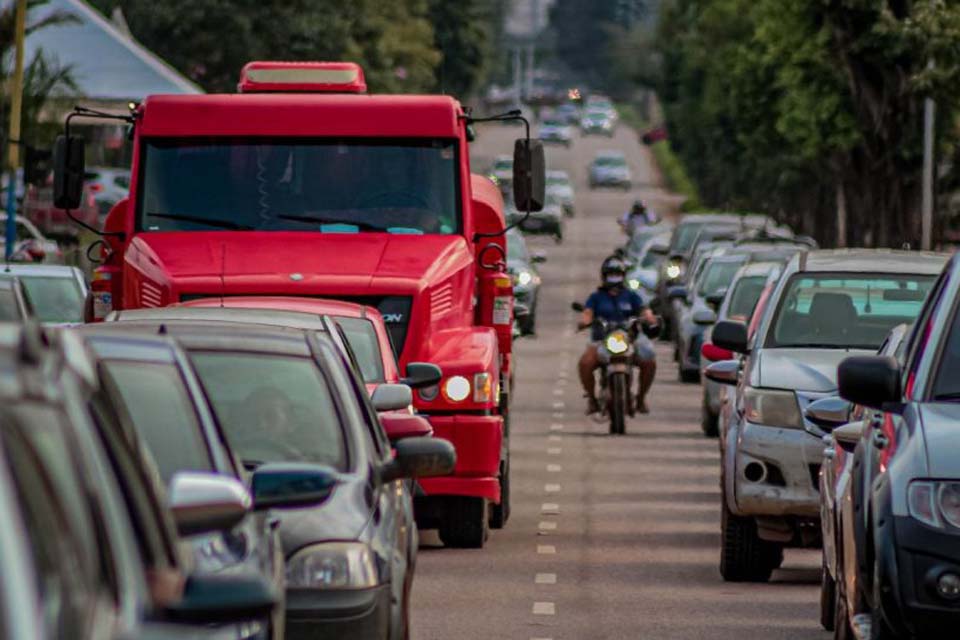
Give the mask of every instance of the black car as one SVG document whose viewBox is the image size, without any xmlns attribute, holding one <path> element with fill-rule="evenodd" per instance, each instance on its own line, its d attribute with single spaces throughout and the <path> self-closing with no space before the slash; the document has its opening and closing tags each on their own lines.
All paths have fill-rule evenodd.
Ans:
<svg viewBox="0 0 960 640">
<path fill-rule="evenodd" d="M 186 350 L 225 437 L 249 469 L 273 462 L 325 465 L 336 473 L 336 486 L 324 504 L 284 514 L 278 526 L 287 562 L 286 631 L 287 638 L 403 638 L 407 632 L 409 600 L 418 540 L 405 478 L 450 473 L 455 458 L 452 446 L 441 439 L 413 437 L 391 442 L 366 392 L 362 379 L 329 335 L 317 331 L 228 322 L 130 320 L 117 323 L 133 331 L 166 332 Z M 407 415 L 404 420 L 422 423 L 423 428 L 399 434 L 414 436 L 430 433 L 429 425 L 419 417 Z"/>
</svg>

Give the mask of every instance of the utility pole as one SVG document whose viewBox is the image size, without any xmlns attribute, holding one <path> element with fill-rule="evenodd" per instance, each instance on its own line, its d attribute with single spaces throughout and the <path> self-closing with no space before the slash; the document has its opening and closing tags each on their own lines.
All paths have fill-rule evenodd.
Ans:
<svg viewBox="0 0 960 640">
<path fill-rule="evenodd" d="M 9 177 L 7 189 L 5 260 L 10 261 L 16 239 L 16 195 L 17 169 L 20 163 L 19 150 L 21 131 L 21 117 L 22 107 L 25 27 L 27 8 L 27 0 L 17 0 L 15 19 L 15 57 L 14 72 L 11 84 L 11 103 L 8 142 L 8 163 Z"/>
<path fill-rule="evenodd" d="M 921 248 L 926 251 L 932 250 L 934 195 L 934 142 L 936 105 L 933 99 L 928 97 L 924 103 L 923 167 L 922 184 L 921 239 Z"/>
</svg>

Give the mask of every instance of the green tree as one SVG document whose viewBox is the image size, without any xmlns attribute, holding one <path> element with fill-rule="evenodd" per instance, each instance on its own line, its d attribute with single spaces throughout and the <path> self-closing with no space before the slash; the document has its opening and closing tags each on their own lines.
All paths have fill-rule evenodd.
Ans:
<svg viewBox="0 0 960 640">
<path fill-rule="evenodd" d="M 445 0 L 429 0 L 429 18 L 434 30 L 434 44 L 442 56 L 437 72 L 437 90 L 463 98 L 471 94 L 486 78 L 492 63 L 495 38 L 497 34 L 496 25 L 502 21 L 502 2 L 491 2 L 487 0 L 462 0 L 456 3 Z"/>
</svg>

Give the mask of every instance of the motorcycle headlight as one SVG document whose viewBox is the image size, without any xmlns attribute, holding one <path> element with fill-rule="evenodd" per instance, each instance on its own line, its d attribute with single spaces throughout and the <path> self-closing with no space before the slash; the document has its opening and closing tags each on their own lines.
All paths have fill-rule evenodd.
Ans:
<svg viewBox="0 0 960 640">
<path fill-rule="evenodd" d="M 669 280 L 674 280 L 678 279 L 682 276 L 683 272 L 682 264 L 678 262 L 670 262 L 667 266 L 665 271 L 666 275 Z"/>
<path fill-rule="evenodd" d="M 629 348 L 629 343 L 628 336 L 623 332 L 618 331 L 611 334 L 605 339 L 605 347 L 611 354 L 616 355 L 625 353 Z"/>
<path fill-rule="evenodd" d="M 286 579 L 287 587 L 336 590 L 363 589 L 378 586 L 378 577 L 372 552 L 367 544 L 352 542 L 337 542 L 316 544 L 304 548 L 294 554 L 287 562 Z"/>
<path fill-rule="evenodd" d="M 960 482 L 950 481 L 912 481 L 908 488 L 908 507 L 910 515 L 926 525 L 941 529 L 949 527 L 960 529 Z"/>
<path fill-rule="evenodd" d="M 640 288 L 641 284 L 640 280 L 635 278 L 632 278 L 628 280 L 628 285 L 630 289 L 636 290 Z"/>
<path fill-rule="evenodd" d="M 746 419 L 750 422 L 770 426 L 803 429 L 803 423 L 796 397 L 794 393 L 789 391 L 762 389 L 747 387 L 744 393 L 744 412 Z"/>
<path fill-rule="evenodd" d="M 446 380 L 443 386 L 443 393 L 446 399 L 453 402 L 460 402 L 466 399 L 470 395 L 471 391 L 470 381 L 465 377 L 457 375 L 451 377 Z"/>
</svg>

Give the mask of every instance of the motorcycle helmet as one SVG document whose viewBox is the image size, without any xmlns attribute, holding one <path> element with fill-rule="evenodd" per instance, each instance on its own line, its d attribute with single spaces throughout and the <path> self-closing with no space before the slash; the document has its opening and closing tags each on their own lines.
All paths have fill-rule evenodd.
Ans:
<svg viewBox="0 0 960 640">
<path fill-rule="evenodd" d="M 647 209 L 645 204 L 642 200 L 638 199 L 634 201 L 630 212 L 634 215 L 640 215 L 645 213 Z"/>
<path fill-rule="evenodd" d="M 627 269 L 625 262 L 617 256 L 612 256 L 603 261 L 601 268 L 601 280 L 604 287 L 611 287 L 622 286 L 625 280 Z"/>
</svg>

